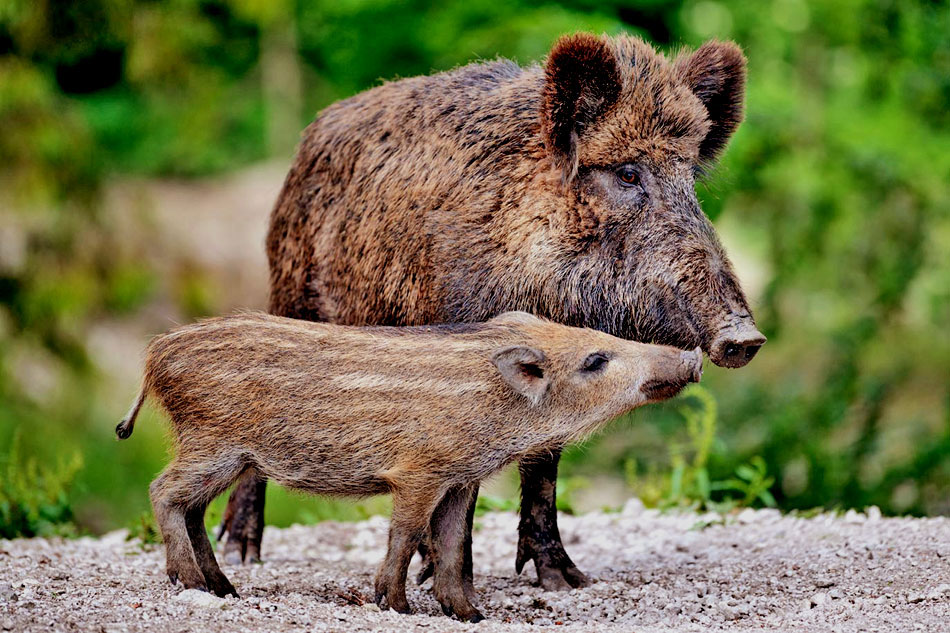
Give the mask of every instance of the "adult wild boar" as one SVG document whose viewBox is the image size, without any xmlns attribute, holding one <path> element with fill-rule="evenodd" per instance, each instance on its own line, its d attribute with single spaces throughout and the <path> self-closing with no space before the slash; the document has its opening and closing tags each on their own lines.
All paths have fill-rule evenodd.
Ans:
<svg viewBox="0 0 950 633">
<path fill-rule="evenodd" d="M 543 65 L 524 68 L 505 60 L 469 65 L 445 73 L 390 82 L 328 107 L 308 126 L 273 213 L 267 243 L 271 286 L 270 309 L 273 314 L 341 324 L 409 325 L 486 320 L 508 310 L 524 310 L 567 325 L 595 328 L 622 338 L 704 350 L 716 365 L 739 368 L 749 362 L 766 339 L 755 326 L 746 298 L 709 220 L 703 214 L 694 191 L 695 176 L 719 155 L 742 118 L 745 77 L 744 55 L 735 43 L 709 42 L 670 61 L 638 38 L 577 35 L 560 38 Z M 581 586 L 588 581 L 565 553 L 556 525 L 555 482 L 559 454 L 546 461 L 521 464 L 522 504 L 516 570 L 534 559 L 541 585 L 549 589 Z M 229 534 L 225 554 L 230 561 L 259 557 L 265 482 L 244 479 L 232 497 L 222 527 Z"/>
</svg>

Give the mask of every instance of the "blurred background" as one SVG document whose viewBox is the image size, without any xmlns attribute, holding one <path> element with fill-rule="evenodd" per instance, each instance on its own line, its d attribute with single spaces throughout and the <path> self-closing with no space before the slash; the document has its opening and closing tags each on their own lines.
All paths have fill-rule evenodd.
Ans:
<svg viewBox="0 0 950 633">
<path fill-rule="evenodd" d="M 739 42 L 749 57 L 747 116 L 715 173 L 699 186 L 700 199 L 722 235 L 769 343 L 746 370 L 708 368 L 703 386 L 668 404 L 639 411 L 564 457 L 559 500 L 566 511 L 615 506 L 634 493 L 651 505 L 721 509 L 766 504 L 790 509 L 879 506 L 885 513 L 949 514 L 950 504 L 950 10 L 947 3 L 903 0 L 626 0 L 533 1 L 245 0 L 3 0 L 0 4 L 0 536 L 93 532 L 147 524 L 147 485 L 168 459 L 162 417 L 146 410 L 131 441 L 117 445 L 112 430 L 137 392 L 143 350 L 150 336 L 199 317 L 265 305 L 267 276 L 262 236 L 301 130 L 323 106 L 389 79 L 428 73 L 500 55 L 528 64 L 541 60 L 558 35 L 579 30 L 639 35 L 668 52 L 715 37 Z M 303 498 L 269 487 L 269 523 L 357 518 L 386 508 L 385 499 L 354 503 Z M 516 507 L 517 477 L 509 470 L 488 487 L 482 508 Z"/>
</svg>

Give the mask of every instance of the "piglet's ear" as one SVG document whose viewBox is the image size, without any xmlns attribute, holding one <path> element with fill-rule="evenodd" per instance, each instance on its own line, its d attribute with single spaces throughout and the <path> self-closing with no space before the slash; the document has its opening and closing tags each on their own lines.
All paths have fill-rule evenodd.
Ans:
<svg viewBox="0 0 950 633">
<path fill-rule="evenodd" d="M 585 33 L 561 37 L 554 45 L 546 62 L 541 114 L 542 130 L 546 146 L 553 155 L 557 163 L 564 168 L 566 181 L 572 179 L 576 172 L 576 144 L 584 129 L 597 121 L 618 100 L 621 84 L 620 75 L 615 56 L 604 39 Z"/>
<path fill-rule="evenodd" d="M 494 353 L 492 360 L 504 380 L 513 390 L 529 399 L 533 404 L 537 405 L 547 393 L 550 383 L 544 367 L 546 358 L 543 353 L 535 348 L 520 346 L 502 348 Z"/>
<path fill-rule="evenodd" d="M 709 41 L 692 53 L 681 57 L 676 62 L 676 70 L 681 79 L 703 103 L 708 113 L 711 125 L 710 130 L 700 147 L 700 158 L 704 161 L 714 160 L 722 151 L 743 117 L 743 108 L 746 74 L 746 60 L 739 46 L 732 42 Z"/>
</svg>

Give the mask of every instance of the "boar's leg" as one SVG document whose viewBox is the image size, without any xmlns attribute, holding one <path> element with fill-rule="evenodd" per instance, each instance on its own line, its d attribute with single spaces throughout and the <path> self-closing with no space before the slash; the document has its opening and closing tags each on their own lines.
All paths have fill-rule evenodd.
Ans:
<svg viewBox="0 0 950 633">
<path fill-rule="evenodd" d="M 556 450 L 531 457 L 519 463 L 522 485 L 522 496 L 519 529 L 519 541 L 516 560 L 516 571 L 520 574 L 527 560 L 534 560 L 540 586 L 546 590 L 564 590 L 588 585 L 591 581 L 572 563 L 563 546 L 557 524 L 556 495 L 556 481 L 560 450 Z"/>
<path fill-rule="evenodd" d="M 478 622 L 485 618 L 470 602 L 474 589 L 469 578 L 467 583 L 471 589 L 471 594 L 467 590 L 464 575 L 466 560 L 466 543 L 468 543 L 469 572 L 471 572 L 470 547 L 470 527 L 467 518 L 472 499 L 477 495 L 477 485 L 451 489 L 437 507 L 430 522 L 431 546 L 430 554 L 434 566 L 433 591 L 445 614 L 457 616 L 461 621 Z"/>
<path fill-rule="evenodd" d="M 220 597 L 231 595 L 238 596 L 234 587 L 218 566 L 204 525 L 205 504 L 201 504 L 190 509 L 185 513 L 186 527 L 195 555 L 196 561 L 206 580 L 208 589 Z"/>
<path fill-rule="evenodd" d="M 260 552 L 264 523 L 264 507 L 266 487 L 266 479 L 261 478 L 256 470 L 249 470 L 239 479 L 238 484 L 230 496 L 218 534 L 219 539 L 226 533 L 227 537 L 224 550 L 224 559 L 227 564 L 255 563 L 260 561 Z"/>
<path fill-rule="evenodd" d="M 185 510 L 187 506 L 186 499 L 179 494 L 186 476 L 178 467 L 178 463 L 174 462 L 150 485 L 150 495 L 155 515 L 166 549 L 166 567 L 168 576 L 172 583 L 181 582 L 185 589 L 208 590 L 206 579 L 198 565 L 188 532 Z"/>
<path fill-rule="evenodd" d="M 462 573 L 463 585 L 467 596 L 470 602 L 475 602 L 477 597 L 473 583 L 472 538 L 472 529 L 477 500 L 479 484 L 475 483 L 472 487 L 466 514 L 466 525 Z M 421 569 L 417 576 L 417 584 L 421 584 L 434 574 L 434 564 L 430 553 L 433 530 L 431 526 L 426 536 L 420 544 L 418 550 L 422 558 L 422 564 Z"/>
<path fill-rule="evenodd" d="M 375 600 L 378 605 L 383 606 L 384 598 L 388 607 L 400 613 L 411 613 L 405 591 L 406 580 L 410 561 L 425 534 L 426 529 L 441 495 L 434 494 L 435 487 L 431 486 L 393 487 L 393 509 L 390 525 L 388 549 L 387 554 L 377 574 L 375 582 Z"/>
</svg>

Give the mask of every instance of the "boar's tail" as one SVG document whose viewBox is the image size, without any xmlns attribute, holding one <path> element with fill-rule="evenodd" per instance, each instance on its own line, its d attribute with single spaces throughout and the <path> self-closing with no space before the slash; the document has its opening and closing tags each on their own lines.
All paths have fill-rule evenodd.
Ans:
<svg viewBox="0 0 950 633">
<path fill-rule="evenodd" d="M 136 399 L 133 403 L 125 417 L 115 428 L 115 432 L 118 440 L 122 440 L 126 439 L 132 434 L 135 421 L 140 409 L 143 404 L 147 394 L 147 387 L 144 383 Z"/>
</svg>

